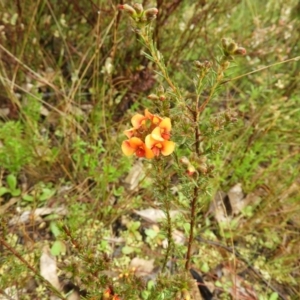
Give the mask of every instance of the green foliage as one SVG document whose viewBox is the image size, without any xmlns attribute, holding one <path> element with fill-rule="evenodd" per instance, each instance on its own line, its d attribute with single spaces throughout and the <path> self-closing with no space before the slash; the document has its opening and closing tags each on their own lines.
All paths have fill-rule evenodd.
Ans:
<svg viewBox="0 0 300 300">
<path fill-rule="evenodd" d="M 72 145 L 73 149 L 73 158 L 76 163 L 76 165 L 82 169 L 77 171 L 88 170 L 88 175 L 94 177 L 96 173 L 99 163 L 100 154 L 105 152 L 105 149 L 103 147 L 103 142 L 99 139 L 96 145 L 94 145 L 86 141 L 82 140 L 80 136 L 78 136 Z"/>
<path fill-rule="evenodd" d="M 44 205 L 46 201 L 50 199 L 54 196 L 56 192 L 55 188 L 53 188 L 52 184 L 45 184 L 41 182 L 35 185 L 30 192 L 26 193 L 22 195 L 22 200 L 23 200 L 28 203 L 28 202 L 39 206 Z"/>
<path fill-rule="evenodd" d="M 21 122 L 10 121 L 1 124 L 0 129 L 0 139 L 2 146 L 0 149 L 0 163 L 1 167 L 5 168 L 10 172 L 16 173 L 20 171 L 22 167 L 31 162 L 33 158 L 33 151 L 30 145 L 24 138 L 24 127 Z"/>
<path fill-rule="evenodd" d="M 271 286 L 282 285 L 291 298 L 299 299 L 299 265 L 299 144 L 300 97 L 298 44 L 300 30 L 299 5 L 297 0 L 239 1 L 161 1 L 156 21 L 152 23 L 153 35 L 142 19 L 137 32 L 133 32 L 134 25 L 109 2 L 100 0 L 92 5 L 89 1 L 48 2 L 24 1 L 0 1 L 1 52 L 0 63 L 0 235 L 17 253 L 12 252 L 1 243 L 0 288 L 12 298 L 24 291 L 24 299 L 40 299 L 50 296 L 50 289 L 18 258 L 18 254 L 39 273 L 39 260 L 42 247 L 48 243 L 57 259 L 60 274 L 88 292 L 87 298 L 101 299 L 105 290 L 111 286 L 122 299 L 166 299 L 185 298 L 190 283 L 184 272 L 188 243 L 193 225 L 195 237 L 207 238 L 211 244 L 195 239 L 190 261 L 204 273 L 216 271 L 221 264 L 232 267 L 230 276 L 214 282 L 219 288 L 220 299 L 230 299 L 230 289 L 235 289 L 237 273 L 250 273 L 248 266 L 253 266 L 268 283 L 268 288 L 260 278 L 248 277 L 260 300 L 273 300 L 281 298 L 280 292 L 271 290 Z M 129 190 L 125 179 L 135 160 L 122 156 L 120 145 L 131 116 L 146 109 L 172 118 L 172 139 L 177 143 L 174 154 L 153 164 L 143 161 L 145 175 L 137 188 Z M 215 192 L 221 190 L 226 192 L 237 183 L 242 183 L 244 194 L 258 194 L 259 201 L 251 202 L 236 215 L 228 214 L 229 221 L 218 222 L 211 203 Z M 134 257 L 155 258 L 155 265 L 160 267 L 158 275 L 146 283 L 134 275 L 129 264 Z M 64 206 L 68 212 L 66 216 L 51 214 L 19 224 L 11 222 L 25 211 L 33 212 L 38 207 L 54 208 Z M 168 217 L 160 223 L 149 226 L 131 213 L 148 206 L 162 209 Z M 247 49 L 246 57 L 231 57 L 235 50 L 233 39 Z M 145 99 L 150 93 L 159 94 L 162 86 L 167 100 L 162 102 Z M 239 250 L 248 261 L 239 269 L 240 258 L 226 251 L 230 248 Z M 175 244 L 173 235 L 178 229 L 185 238 L 184 244 Z M 208 98 L 210 102 L 195 121 L 195 112 Z M 179 217 L 173 218 L 167 213 L 181 209 Z M 196 188 L 198 193 L 196 206 L 191 202 Z M 194 138 L 196 128 L 202 140 Z M 39 286 L 29 289 L 33 281 Z M 190 214 L 193 204 L 196 214 Z M 175 268 L 168 268 L 171 261 Z M 188 175 L 196 169 L 196 175 Z"/>
<path fill-rule="evenodd" d="M 21 194 L 21 190 L 17 187 L 17 181 L 16 177 L 12 174 L 9 174 L 6 178 L 7 187 L 2 186 L 1 188 L 0 186 L 0 197 L 6 194 L 11 194 L 11 196 L 15 197 L 20 195 Z"/>
</svg>

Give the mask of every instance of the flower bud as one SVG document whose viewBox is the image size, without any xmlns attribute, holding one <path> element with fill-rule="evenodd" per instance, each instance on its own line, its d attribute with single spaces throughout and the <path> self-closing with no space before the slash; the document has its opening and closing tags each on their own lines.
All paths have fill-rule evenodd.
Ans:
<svg viewBox="0 0 300 300">
<path fill-rule="evenodd" d="M 164 94 L 165 91 L 163 86 L 161 85 L 160 85 L 157 90 L 159 94 Z"/>
<path fill-rule="evenodd" d="M 150 100 L 157 100 L 160 98 L 155 94 L 151 94 L 146 97 Z"/>
<path fill-rule="evenodd" d="M 182 291 L 178 291 L 175 296 L 175 300 L 181 300 L 182 299 L 181 295 L 182 297 L 181 292 Z"/>
<path fill-rule="evenodd" d="M 226 50 L 227 49 L 230 42 L 231 41 L 227 38 L 222 38 L 221 41 L 223 49 L 224 50 Z"/>
<path fill-rule="evenodd" d="M 203 61 L 205 62 L 195 61 L 194 60 L 194 64 L 196 67 L 197 68 L 201 70 L 206 70 L 206 71 L 210 69 L 212 66 L 212 62 L 207 60 Z"/>
<path fill-rule="evenodd" d="M 137 13 L 140 14 L 143 12 L 143 5 L 139 3 L 134 3 L 133 6 Z"/>
<path fill-rule="evenodd" d="M 111 292 L 110 288 L 107 288 L 103 293 L 103 297 L 102 298 L 103 300 L 107 299 L 111 299 L 110 298 L 112 294 L 112 290 Z"/>
<path fill-rule="evenodd" d="M 242 47 L 238 47 L 233 53 L 233 55 L 245 55 L 247 53 L 246 49 Z"/>
<path fill-rule="evenodd" d="M 158 9 L 156 8 L 150 8 L 146 10 L 145 9 L 144 14 L 145 16 L 147 21 L 151 21 L 151 20 L 155 19 L 158 12 Z"/>
<path fill-rule="evenodd" d="M 211 61 L 205 60 L 203 63 L 203 64 L 206 69 L 210 69 L 212 66 L 213 65 Z"/>
<path fill-rule="evenodd" d="M 166 100 L 166 96 L 164 95 L 160 95 L 159 99 L 162 101 Z"/>
<path fill-rule="evenodd" d="M 237 55 L 245 55 L 246 53 L 246 49 L 242 47 L 238 47 L 237 43 L 235 42 L 231 39 L 227 38 L 224 38 L 221 40 L 224 53 L 227 58 L 232 59 L 232 56 Z"/>
<path fill-rule="evenodd" d="M 192 176 L 196 173 L 196 169 L 192 164 L 188 164 L 187 173 L 188 176 Z"/>
<path fill-rule="evenodd" d="M 189 292 L 185 289 L 184 289 L 180 292 L 182 292 L 182 298 L 180 299 L 185 300 L 191 300 L 191 296 Z"/>
<path fill-rule="evenodd" d="M 127 12 L 131 15 L 136 15 L 136 10 L 131 6 L 127 4 L 121 5 L 122 4 L 118 5 L 118 9 L 123 10 L 126 12 Z"/>
<path fill-rule="evenodd" d="M 183 156 L 180 160 L 180 162 L 184 164 L 185 165 L 191 164 L 190 163 L 187 157 Z"/>
<path fill-rule="evenodd" d="M 237 114 L 231 111 L 226 111 L 224 114 L 225 121 L 228 123 L 229 122 L 236 122 L 237 120 L 236 115 Z"/>
<path fill-rule="evenodd" d="M 207 164 L 205 163 L 203 163 L 198 166 L 198 170 L 201 172 L 199 173 L 206 174 L 208 170 Z"/>
<path fill-rule="evenodd" d="M 232 41 L 232 42 L 229 43 L 227 47 L 227 52 L 231 54 L 235 51 L 238 47 L 236 43 Z"/>
<path fill-rule="evenodd" d="M 202 156 L 200 157 L 199 158 L 199 163 L 205 163 L 207 161 L 207 157 L 206 156 Z"/>
<path fill-rule="evenodd" d="M 227 59 L 233 59 L 233 57 L 231 56 L 227 56 L 225 62 L 224 60 L 222 64 L 223 70 L 226 70 L 230 65 L 230 61 Z"/>
<path fill-rule="evenodd" d="M 202 65 L 204 64 L 199 61 L 194 61 L 194 65 L 199 69 L 203 69 L 204 66 Z"/>
</svg>

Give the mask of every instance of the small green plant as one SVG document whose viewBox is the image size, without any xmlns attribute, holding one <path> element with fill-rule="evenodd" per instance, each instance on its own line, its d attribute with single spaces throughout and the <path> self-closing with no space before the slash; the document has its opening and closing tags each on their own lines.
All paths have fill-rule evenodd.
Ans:
<svg viewBox="0 0 300 300">
<path fill-rule="evenodd" d="M 56 3 L 29 0 L 25 1 L 0 1 L 0 178 L 0 293 L 4 298 L 45 299 L 55 295 L 61 299 L 70 298 L 73 290 L 54 290 L 52 284 L 40 277 L 41 251 L 47 243 L 56 259 L 61 287 L 75 284 L 84 299 L 154 299 L 198 299 L 192 291 L 204 285 L 195 286 L 188 268 L 198 269 L 217 299 L 254 298 L 265 300 L 299 298 L 299 167 L 299 82 L 299 8 L 296 0 L 284 1 L 226 1 L 157 1 L 157 8 L 144 8 L 140 3 L 119 5 L 120 12 L 110 1 L 63 1 Z M 167 217 L 150 225 L 138 212 L 149 206 Z M 241 187 L 246 205 L 233 207 L 228 192 L 238 182 Z M 145 272 L 146 278 L 139 278 L 140 267 L 130 266 L 136 258 L 154 267 Z M 227 196 L 215 206 L 214 195 L 221 193 Z M 123 22 L 121 10 L 128 13 L 131 23 Z M 132 117 L 130 129 L 125 130 L 129 113 Z M 54 211 L 48 215 L 37 216 L 40 211 Z M 220 220 L 217 209 L 225 213 Z M 253 289 L 248 290 L 248 280 Z"/>
<path fill-rule="evenodd" d="M 126 255 L 133 253 L 141 253 L 142 239 L 142 237 L 138 230 L 141 224 L 141 223 L 137 221 L 135 222 L 129 222 L 126 224 L 127 230 L 123 233 L 123 237 L 124 237 L 126 241 L 128 241 L 127 245 L 122 248 L 122 253 Z"/>
<path fill-rule="evenodd" d="M 9 174 L 6 178 L 6 185 L 8 186 L 0 186 L 0 197 L 6 194 L 9 194 L 14 197 L 20 196 L 21 192 L 21 191 L 18 187 L 17 180 L 16 176 L 12 174 Z"/>
<path fill-rule="evenodd" d="M 33 203 L 38 203 L 36 204 L 41 205 L 47 200 L 48 200 L 55 195 L 56 191 L 55 188 L 53 188 L 51 184 L 45 185 L 42 181 L 34 186 L 30 192 L 24 193 L 22 196 L 22 200 L 23 198 L 24 202 Z"/>
<path fill-rule="evenodd" d="M 128 139 L 121 144 L 124 155 L 130 155 L 134 154 L 138 157 L 144 157 L 152 160 L 152 176 L 155 183 L 154 195 L 161 200 L 167 217 L 165 227 L 166 236 L 168 241 L 168 246 L 166 251 L 162 269 L 164 271 L 168 260 L 174 253 L 174 242 L 172 237 L 173 227 L 170 215 L 170 210 L 175 199 L 172 193 L 171 174 L 177 173 L 181 184 L 181 192 L 187 201 L 181 208 L 190 207 L 189 217 L 188 240 L 185 259 L 185 271 L 190 269 L 197 217 L 209 192 L 210 180 L 213 176 L 214 167 L 211 160 L 220 150 L 221 144 L 218 138 L 219 133 L 236 120 L 229 110 L 213 118 L 206 117 L 204 113 L 209 102 L 216 96 L 220 86 L 225 77 L 225 73 L 235 55 L 246 55 L 246 50 L 230 39 L 222 39 L 223 54 L 215 61 L 195 61 L 194 82 L 195 95 L 193 99 L 186 97 L 186 93 L 172 79 L 165 64 L 163 56 L 158 50 L 152 39 L 152 33 L 150 24 L 158 12 L 157 8 L 150 8 L 145 11 L 140 3 L 132 6 L 125 4 L 118 7 L 126 12 L 130 15 L 133 28 L 138 35 L 143 46 L 148 51 L 143 53 L 158 69 L 157 73 L 161 79 L 161 85 L 156 94 L 149 95 L 148 99 L 153 101 L 152 107 L 159 114 L 152 114 L 146 109 L 144 115 L 138 114 L 134 115 L 131 120 L 133 128 L 124 132 Z M 171 121 L 174 125 L 172 130 Z"/>
<path fill-rule="evenodd" d="M 57 223 L 58 222 L 52 221 L 51 221 L 50 225 L 50 229 L 52 233 L 55 238 L 55 240 L 52 245 L 51 250 L 51 254 L 55 256 L 57 256 L 61 254 L 63 255 L 65 254 L 67 249 L 66 245 L 62 239 L 60 237 L 62 236 L 62 232 Z"/>
<path fill-rule="evenodd" d="M 31 162 L 34 156 L 33 151 L 30 145 L 25 141 L 23 137 L 24 133 L 24 127 L 21 122 L 9 121 L 4 123 L 0 127 L 0 140 L 1 144 L 0 151 L 0 166 L 10 172 L 19 172 L 22 168 L 22 167 Z"/>
</svg>

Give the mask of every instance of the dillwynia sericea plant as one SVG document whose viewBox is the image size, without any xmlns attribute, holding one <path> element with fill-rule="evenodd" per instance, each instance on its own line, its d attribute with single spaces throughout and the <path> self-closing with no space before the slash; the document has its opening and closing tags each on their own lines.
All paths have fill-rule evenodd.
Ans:
<svg viewBox="0 0 300 300">
<path fill-rule="evenodd" d="M 180 88 L 170 77 L 162 55 L 158 50 L 152 38 L 151 23 L 156 17 L 159 11 L 155 8 L 144 9 L 140 3 L 130 5 L 126 4 L 117 6 L 129 15 L 133 29 L 138 35 L 145 50 L 144 55 L 156 66 L 158 75 L 161 79 L 161 84 L 156 93 L 149 95 L 148 99 L 152 100 L 153 106 L 150 112 L 147 108 L 143 114 L 137 113 L 131 118 L 132 128 L 124 132 L 128 139 L 122 142 L 122 150 L 125 155 L 133 155 L 151 160 L 151 165 L 154 187 L 155 198 L 161 202 L 166 215 L 165 230 L 168 243 L 161 270 L 164 271 L 168 261 L 171 257 L 175 257 L 184 262 L 183 266 L 186 271 L 190 269 L 192 261 L 192 247 L 196 232 L 197 219 L 204 200 L 209 191 L 209 181 L 214 175 L 214 167 L 211 162 L 214 155 L 218 154 L 222 144 L 218 139 L 218 134 L 236 120 L 232 111 L 226 111 L 214 117 L 205 117 L 203 113 L 208 104 L 215 96 L 225 79 L 225 72 L 236 55 L 246 55 L 246 50 L 238 45 L 232 40 L 224 37 L 221 42 L 222 54 L 214 61 L 195 61 L 194 65 L 195 73 L 194 80 L 195 94 L 192 98 Z M 172 235 L 173 226 L 170 214 L 171 205 L 188 212 L 184 222 L 184 228 L 187 235 L 187 244 L 180 249 L 179 245 L 174 246 Z M 180 186 L 181 197 L 174 193 L 173 185 Z"/>
</svg>

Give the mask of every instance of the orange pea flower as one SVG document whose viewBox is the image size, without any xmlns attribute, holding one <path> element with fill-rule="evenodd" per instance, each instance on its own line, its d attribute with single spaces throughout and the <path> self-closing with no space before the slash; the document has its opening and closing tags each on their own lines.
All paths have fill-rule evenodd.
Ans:
<svg viewBox="0 0 300 300">
<path fill-rule="evenodd" d="M 127 156 L 129 156 L 135 153 L 137 157 L 145 157 L 149 159 L 154 157 L 154 154 L 152 150 L 148 147 L 146 147 L 145 143 L 140 139 L 136 137 L 133 137 L 128 140 L 122 142 L 122 149 L 123 153 Z"/>
<path fill-rule="evenodd" d="M 140 114 L 137 114 L 132 117 L 131 122 L 133 126 L 135 129 L 139 129 L 141 126 L 145 125 L 147 118 L 147 117 Z"/>
<path fill-rule="evenodd" d="M 136 114 L 131 118 L 131 122 L 133 126 L 134 127 L 128 130 L 125 130 L 124 133 L 129 139 L 137 135 L 139 129 L 145 129 L 146 125 L 146 122 L 148 118 L 145 116 L 140 114 Z"/>
<path fill-rule="evenodd" d="M 162 122 L 163 120 L 161 117 L 154 115 L 147 110 L 149 109 L 146 109 L 144 115 L 138 114 L 134 115 L 131 120 L 131 122 L 133 126 L 134 129 L 138 129 L 141 127 L 146 125 L 146 121 L 149 120 L 150 120 L 152 124 L 156 126 Z"/>
<path fill-rule="evenodd" d="M 112 290 L 111 292 L 110 288 L 108 288 L 104 291 L 102 299 L 105 300 L 106 299 L 110 299 L 112 294 Z"/>
<path fill-rule="evenodd" d="M 158 141 L 160 141 L 169 140 L 170 138 L 171 125 L 171 121 L 170 118 L 164 118 L 159 124 L 152 132 L 151 134 L 152 138 Z"/>
<path fill-rule="evenodd" d="M 171 141 L 170 142 L 171 122 L 170 118 L 162 118 L 149 112 L 146 108 L 144 114 L 137 114 L 132 117 L 131 121 L 133 128 L 124 131 L 124 133 L 128 139 L 122 143 L 122 150 L 125 155 L 129 156 L 134 154 L 138 157 L 144 157 L 149 159 L 161 154 L 165 156 L 170 155 L 174 151 L 175 147 L 175 143 Z"/>
<path fill-rule="evenodd" d="M 163 119 L 161 117 L 151 114 L 148 110 L 147 108 L 145 111 L 145 117 L 150 120 L 151 120 L 151 121 L 153 125 L 157 125 L 160 124 L 160 123 Z"/>
<path fill-rule="evenodd" d="M 130 128 L 132 129 L 125 130 L 124 133 L 129 139 L 136 135 L 137 130 L 134 128 Z"/>
<path fill-rule="evenodd" d="M 167 156 L 171 154 L 174 151 L 175 147 L 175 143 L 171 141 L 165 140 L 157 140 L 152 137 L 152 134 L 146 136 L 145 141 L 146 147 L 152 150 L 152 151 L 155 156 L 159 156 L 160 153 L 165 156 Z"/>
</svg>

